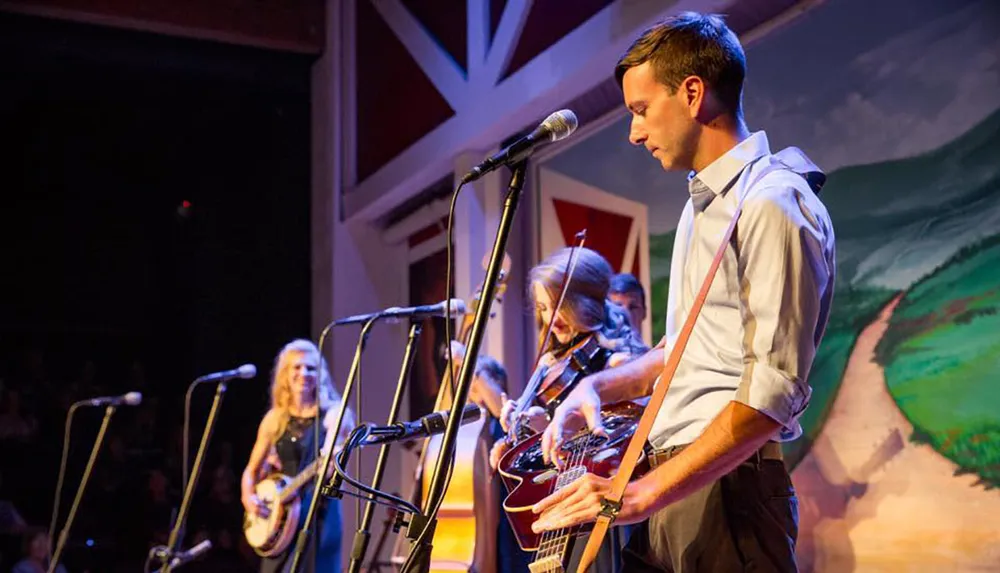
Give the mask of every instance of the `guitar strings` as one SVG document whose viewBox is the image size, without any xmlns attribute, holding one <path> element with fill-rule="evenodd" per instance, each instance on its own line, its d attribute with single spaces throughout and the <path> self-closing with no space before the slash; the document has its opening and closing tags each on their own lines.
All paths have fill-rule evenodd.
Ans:
<svg viewBox="0 0 1000 573">
<path fill-rule="evenodd" d="M 550 487 L 550 494 L 559 490 L 582 477 L 582 473 L 570 480 L 565 480 L 567 473 L 579 467 L 589 470 L 589 466 L 585 461 L 589 453 L 592 440 L 590 436 L 585 436 L 583 447 L 572 448 L 564 470 L 561 471 Z M 544 532 L 536 556 L 536 561 L 554 556 L 564 556 L 569 539 L 569 532 L 567 528 L 561 528 L 557 530 Z M 562 567 L 561 560 L 559 564 L 550 564 L 545 570 L 554 571 Z"/>
<path fill-rule="evenodd" d="M 539 545 L 539 548 L 536 552 L 535 562 L 551 555 L 552 553 L 554 539 L 551 531 L 547 531 L 542 534 Z M 560 482 L 563 475 L 562 470 L 557 475 L 556 479 L 551 482 L 549 488 L 549 495 L 562 488 Z"/>
<path fill-rule="evenodd" d="M 593 438 L 592 434 L 586 434 L 583 446 L 578 449 L 574 463 L 575 467 L 580 467 L 584 468 L 584 472 L 577 476 L 573 481 L 580 480 L 589 469 L 586 461 L 589 454 L 590 444 Z M 569 528 L 563 528 L 559 530 L 559 542 L 558 553 L 564 555 L 570 539 L 575 533 L 576 526 Z"/>
<path fill-rule="evenodd" d="M 536 555 L 535 560 L 543 559 L 551 554 L 551 546 L 552 538 L 550 530 L 542 533 L 542 535 Z M 563 472 L 559 472 L 555 480 L 550 483 L 549 490 L 549 495 L 550 495 L 559 489 L 559 481 Z"/>
<path fill-rule="evenodd" d="M 582 478 L 584 474 L 592 471 L 592 467 L 591 462 L 592 458 L 591 453 L 596 446 L 600 443 L 601 439 L 593 434 L 588 434 L 583 445 L 579 450 L 579 454 L 576 462 L 578 467 L 582 467 L 584 471 L 576 479 Z M 561 536 L 561 547 L 559 551 L 564 554 L 571 538 L 576 534 L 581 527 L 579 526 L 574 526 L 560 530 Z"/>
</svg>

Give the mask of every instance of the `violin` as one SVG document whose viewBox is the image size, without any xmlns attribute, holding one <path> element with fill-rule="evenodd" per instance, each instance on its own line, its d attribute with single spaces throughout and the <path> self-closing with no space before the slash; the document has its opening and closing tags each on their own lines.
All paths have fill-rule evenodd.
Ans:
<svg viewBox="0 0 1000 573">
<path fill-rule="evenodd" d="M 559 354 L 560 358 L 553 364 L 547 368 L 535 399 L 550 415 L 566 398 L 580 380 L 586 376 L 604 369 L 611 354 L 610 350 L 604 348 L 599 345 L 596 334 L 591 332 L 581 335 Z"/>
<path fill-rule="evenodd" d="M 521 414 L 533 405 L 542 406 L 550 416 L 585 376 L 603 370 L 612 352 L 600 346 L 596 334 L 591 332 L 578 335 L 566 348 L 544 355 L 529 381 L 527 386 L 535 391 L 523 393 L 511 415 L 511 423 L 508 438 L 509 445 L 513 445 L 531 436 L 535 433 L 523 424 L 524 416 Z"/>
</svg>

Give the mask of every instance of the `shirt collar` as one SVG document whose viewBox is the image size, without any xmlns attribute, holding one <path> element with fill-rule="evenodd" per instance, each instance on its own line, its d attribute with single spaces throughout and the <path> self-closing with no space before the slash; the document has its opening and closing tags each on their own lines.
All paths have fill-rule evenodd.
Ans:
<svg viewBox="0 0 1000 573">
<path fill-rule="evenodd" d="M 698 173 L 692 172 L 688 174 L 689 191 L 692 197 L 693 206 L 699 211 L 703 210 L 718 195 L 723 194 L 745 167 L 749 163 L 763 156 L 771 154 L 765 131 L 759 131 L 753 133 L 746 139 L 728 151 Z"/>
</svg>

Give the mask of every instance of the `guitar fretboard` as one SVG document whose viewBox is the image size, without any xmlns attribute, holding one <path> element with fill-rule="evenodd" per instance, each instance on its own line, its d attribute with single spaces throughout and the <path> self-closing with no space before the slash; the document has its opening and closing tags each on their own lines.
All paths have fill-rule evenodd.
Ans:
<svg viewBox="0 0 1000 573">
<path fill-rule="evenodd" d="M 571 530 L 562 530 L 543 536 L 542 541 L 531 564 L 529 564 L 530 573 L 562 573 L 566 550 L 571 536 Z M 587 467 L 579 465 L 563 470 L 557 477 L 553 492 L 558 491 L 584 476 L 587 472 Z"/>
</svg>

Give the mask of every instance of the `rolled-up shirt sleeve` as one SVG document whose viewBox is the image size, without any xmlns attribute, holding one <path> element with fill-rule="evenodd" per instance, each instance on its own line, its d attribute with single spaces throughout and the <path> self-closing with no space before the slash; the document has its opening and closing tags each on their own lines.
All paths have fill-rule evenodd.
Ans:
<svg viewBox="0 0 1000 573">
<path fill-rule="evenodd" d="M 793 186 L 761 188 L 745 201 L 737 232 L 737 249 L 743 334 L 744 370 L 736 392 L 735 400 L 763 413 L 782 425 L 779 440 L 791 440 L 802 434 L 798 419 L 808 404 L 811 393 L 808 377 L 825 321 L 822 299 L 831 287 L 833 270 L 828 262 L 826 233 L 833 232 L 809 212 L 806 202 Z"/>
</svg>

